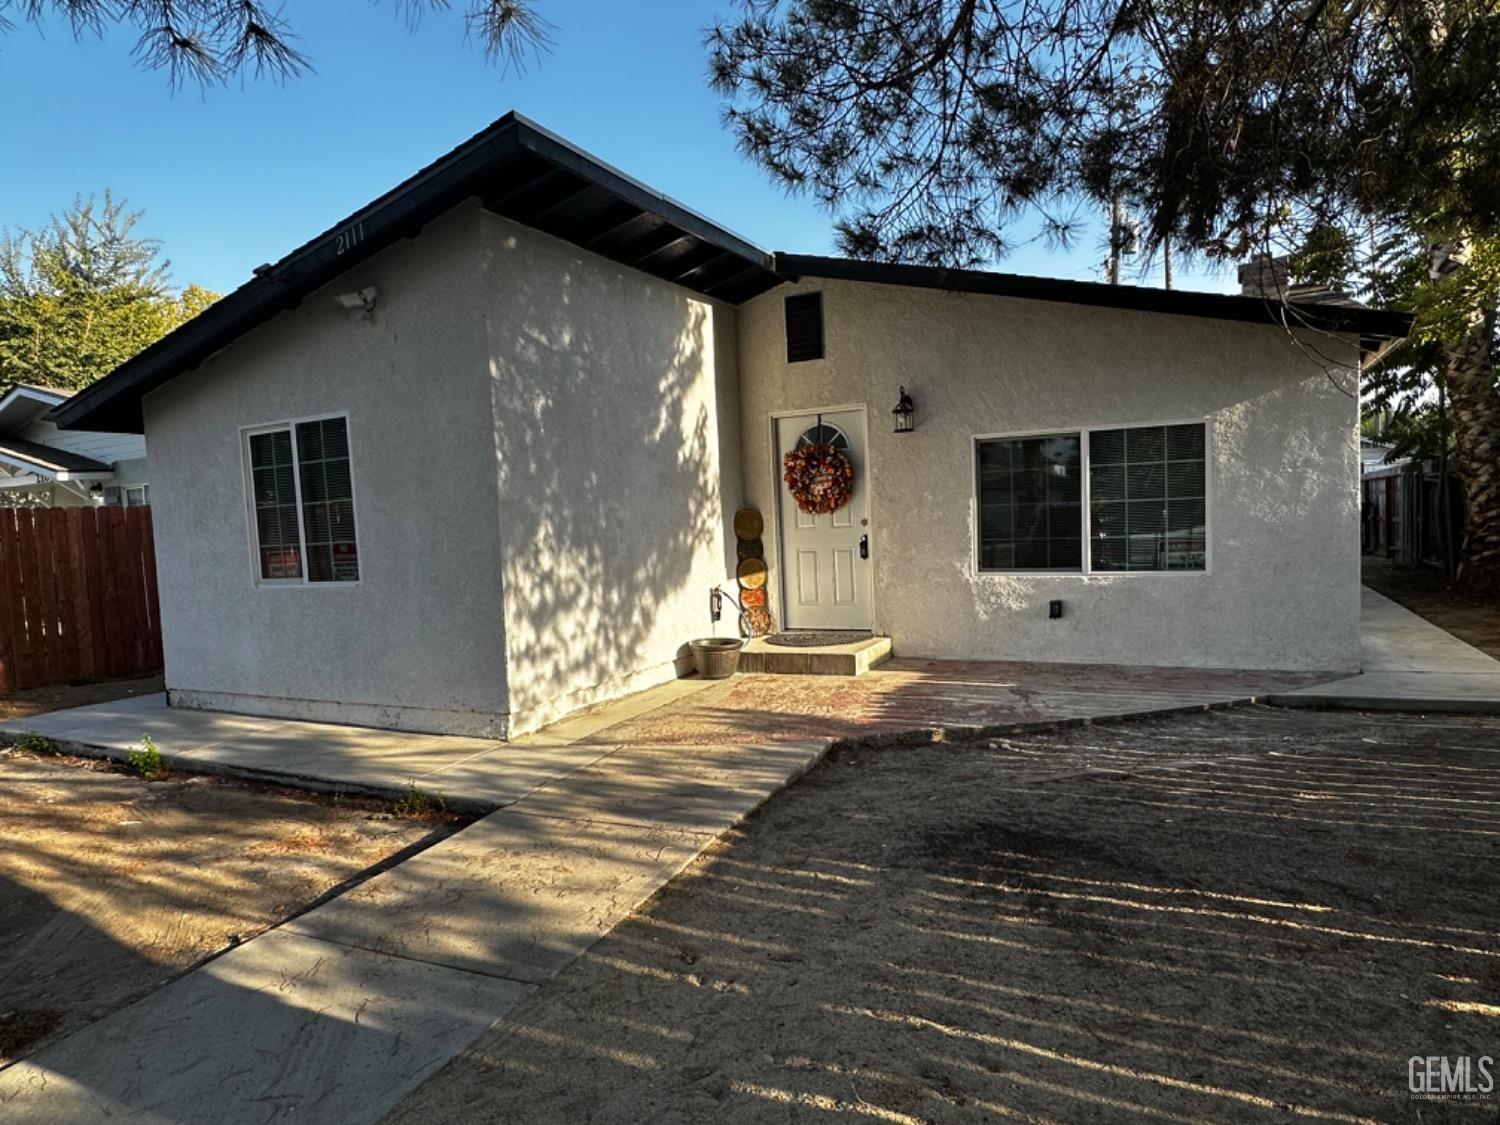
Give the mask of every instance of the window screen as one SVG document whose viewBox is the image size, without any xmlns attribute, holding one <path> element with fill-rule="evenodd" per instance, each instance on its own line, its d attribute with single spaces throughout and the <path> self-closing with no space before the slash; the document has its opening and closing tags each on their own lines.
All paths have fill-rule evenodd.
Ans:
<svg viewBox="0 0 1500 1125">
<path fill-rule="evenodd" d="M 1082 561 L 1082 483 L 1080 435 L 1070 434 L 979 441 L 977 453 L 979 536 L 979 564 L 982 569 L 1051 570 L 1081 570 Z"/>
<path fill-rule="evenodd" d="M 346 418 L 332 418 L 299 423 L 286 428 L 251 434 L 248 442 L 259 573 L 262 580 L 304 580 L 310 582 L 358 581 L 359 568 Z"/>
<path fill-rule="evenodd" d="M 822 296 L 820 292 L 788 296 L 784 303 L 787 352 L 787 362 L 792 363 L 820 359 L 824 357 L 824 346 Z"/>
<path fill-rule="evenodd" d="M 1091 431 L 1089 436 L 1091 537 L 1091 567 L 1094 571 L 1203 570 L 1206 564 L 1206 513 L 1205 426 L 1198 424 Z"/>
</svg>

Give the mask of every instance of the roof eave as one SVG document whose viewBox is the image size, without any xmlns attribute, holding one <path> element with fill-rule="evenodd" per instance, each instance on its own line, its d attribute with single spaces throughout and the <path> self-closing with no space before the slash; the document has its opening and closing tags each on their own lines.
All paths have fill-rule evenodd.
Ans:
<svg viewBox="0 0 1500 1125">
<path fill-rule="evenodd" d="M 1415 318 L 1412 313 L 1325 304 L 1297 304 L 1236 295 L 1160 289 L 978 271 L 779 253 L 775 254 L 776 271 L 786 277 L 812 277 L 1059 302 L 1120 309 L 1309 328 L 1360 335 L 1363 340 L 1399 339 L 1408 333 Z"/>
<path fill-rule="evenodd" d="M 400 240 L 416 236 L 425 225 L 471 196 L 485 199 L 494 177 L 514 168 L 507 162 L 527 154 L 596 184 L 624 207 L 635 207 L 698 240 L 705 248 L 744 260 L 751 277 L 734 302 L 778 284 L 770 254 L 512 112 L 488 128 L 296 250 L 100 380 L 54 409 L 51 417 L 61 428 L 140 433 L 143 429 L 141 399 L 153 389 L 186 372 L 277 313 L 298 306 L 307 295 Z M 710 297 L 722 280 L 700 290 Z"/>
</svg>

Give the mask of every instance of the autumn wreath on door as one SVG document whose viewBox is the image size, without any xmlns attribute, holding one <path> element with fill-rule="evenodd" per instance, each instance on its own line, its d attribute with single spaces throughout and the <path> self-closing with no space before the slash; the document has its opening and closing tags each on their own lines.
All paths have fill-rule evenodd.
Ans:
<svg viewBox="0 0 1500 1125">
<path fill-rule="evenodd" d="M 783 457 L 783 478 L 801 511 L 811 514 L 827 514 L 842 508 L 852 497 L 854 481 L 854 467 L 848 455 L 828 442 L 813 442 L 794 449 Z"/>
</svg>

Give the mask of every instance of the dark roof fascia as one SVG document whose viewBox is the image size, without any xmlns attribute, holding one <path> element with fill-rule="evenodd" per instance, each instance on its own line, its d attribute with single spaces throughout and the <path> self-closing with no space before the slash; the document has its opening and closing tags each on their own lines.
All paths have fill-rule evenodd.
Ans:
<svg viewBox="0 0 1500 1125">
<path fill-rule="evenodd" d="M 1408 333 L 1415 318 L 1413 313 L 1318 303 L 1289 303 L 1254 297 L 1095 283 L 993 272 L 886 263 L 817 256 L 776 253 L 776 271 L 787 278 L 812 277 L 1021 298 L 1256 323 L 1265 323 L 1359 334 L 1363 343 L 1401 338 Z"/>
<path fill-rule="evenodd" d="M 401 239 L 415 237 L 423 227 L 470 196 L 484 196 L 485 178 L 523 150 L 553 162 L 619 196 L 626 203 L 657 215 L 703 241 L 746 259 L 747 269 L 764 272 L 767 287 L 781 282 L 771 271 L 773 256 L 512 112 L 394 188 L 305 243 L 194 318 L 57 407 L 49 415 L 61 428 L 140 433 L 143 429 L 141 399 L 147 393 L 200 364 L 211 355 L 280 312 L 298 306 L 305 297 Z"/>
<path fill-rule="evenodd" d="M 140 397 L 196 365 L 240 336 L 284 310 L 296 307 L 306 295 L 403 238 L 417 235 L 421 227 L 471 194 L 483 169 L 515 145 L 512 121 L 503 120 L 297 249 L 166 336 L 53 410 L 51 417 L 62 428 L 141 432 Z"/>
</svg>

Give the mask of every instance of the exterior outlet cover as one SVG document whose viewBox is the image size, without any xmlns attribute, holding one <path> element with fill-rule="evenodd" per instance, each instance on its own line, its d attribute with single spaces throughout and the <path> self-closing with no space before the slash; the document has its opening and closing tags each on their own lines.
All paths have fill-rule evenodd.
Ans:
<svg viewBox="0 0 1500 1125">
<path fill-rule="evenodd" d="M 1051 600 L 1049 603 L 1049 619 L 1059 619 L 1063 617 L 1063 606 L 1064 604 L 1062 600 Z"/>
</svg>

